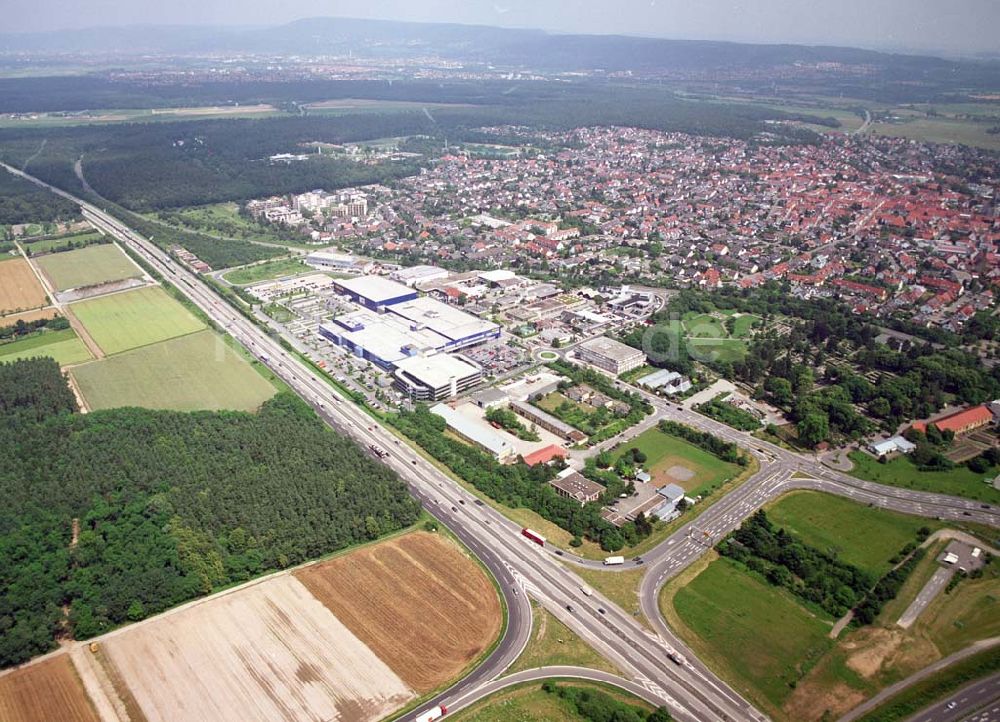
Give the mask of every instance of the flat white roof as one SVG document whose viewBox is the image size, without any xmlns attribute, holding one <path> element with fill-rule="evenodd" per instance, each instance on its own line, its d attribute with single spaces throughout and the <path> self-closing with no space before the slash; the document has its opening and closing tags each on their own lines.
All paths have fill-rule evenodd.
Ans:
<svg viewBox="0 0 1000 722">
<path fill-rule="evenodd" d="M 510 270 L 500 269 L 478 273 L 478 278 L 484 281 L 494 283 L 515 278 L 516 274 Z"/>
<path fill-rule="evenodd" d="M 440 388 L 449 385 L 452 379 L 461 379 L 480 372 L 480 368 L 458 357 L 445 354 L 436 354 L 425 356 L 418 356 L 402 359 L 396 363 L 397 370 L 404 372 L 430 388 Z"/>
<path fill-rule="evenodd" d="M 619 362 L 633 358 L 637 355 L 643 355 L 642 351 L 604 336 L 591 339 L 580 344 L 580 348 Z"/>
<path fill-rule="evenodd" d="M 355 278 L 340 280 L 339 284 L 344 288 L 375 303 L 415 293 L 413 289 L 403 284 L 384 277 L 373 275 L 363 275 Z"/>
<path fill-rule="evenodd" d="M 498 330 L 497 324 L 480 319 L 455 307 L 428 297 L 422 297 L 397 304 L 391 306 L 391 313 L 402 317 L 415 324 L 421 324 L 441 335 L 453 340 L 460 340 L 477 334 Z"/>
<path fill-rule="evenodd" d="M 513 445 L 509 442 L 490 430 L 479 426 L 446 404 L 440 403 L 430 408 L 431 412 L 444 418 L 448 426 L 454 429 L 461 435 L 487 449 L 500 458 L 513 453 L 514 449 Z"/>
<path fill-rule="evenodd" d="M 443 268 L 430 265 L 419 265 L 411 267 L 405 267 L 393 272 L 393 275 L 396 279 L 404 282 L 409 281 L 419 281 L 428 278 L 438 278 L 449 275 L 449 271 Z"/>
</svg>

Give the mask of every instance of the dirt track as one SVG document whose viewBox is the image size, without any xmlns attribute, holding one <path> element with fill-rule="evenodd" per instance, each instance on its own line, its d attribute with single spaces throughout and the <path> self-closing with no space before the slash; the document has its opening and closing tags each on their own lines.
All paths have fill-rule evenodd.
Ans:
<svg viewBox="0 0 1000 722">
<path fill-rule="evenodd" d="M 455 678 L 499 636 L 502 617 L 498 595 L 489 578 L 455 543 L 437 534 L 416 532 L 367 547 L 296 572 L 296 576 L 356 635 L 412 687 L 420 692 L 428 692 Z"/>
</svg>

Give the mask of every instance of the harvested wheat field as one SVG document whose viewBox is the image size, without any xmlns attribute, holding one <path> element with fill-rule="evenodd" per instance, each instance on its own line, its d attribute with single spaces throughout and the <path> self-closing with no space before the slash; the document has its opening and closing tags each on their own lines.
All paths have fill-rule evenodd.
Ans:
<svg viewBox="0 0 1000 722">
<path fill-rule="evenodd" d="M 411 689 L 291 575 L 281 575 L 222 596 L 198 602 L 149 621 L 107 635 L 101 643 L 112 672 L 124 681 L 148 722 L 202 722 L 251 722 L 257 720 L 282 720 L 363 722 L 383 718 L 415 697 Z"/>
<path fill-rule="evenodd" d="M 100 722 L 73 667 L 68 655 L 61 654 L 0 676 L 0 719 L 4 722 L 50 722 L 55 719 L 64 722 Z"/>
<path fill-rule="evenodd" d="M 49 319 L 54 318 L 59 315 L 57 309 L 51 306 L 42 309 L 7 315 L 3 316 L 0 322 L 0 327 L 5 326 L 14 325 L 19 321 L 23 321 L 26 323 L 42 319 Z"/>
<path fill-rule="evenodd" d="M 431 691 L 459 675 L 463 669 L 482 654 L 500 634 L 502 615 L 498 595 L 490 579 L 454 542 L 437 534 L 415 532 L 357 550 L 296 572 L 296 576 L 354 633 L 413 688 L 422 694 Z"/>
<path fill-rule="evenodd" d="M 47 304 L 46 295 L 44 290 L 27 261 L 21 257 L 7 260 L 0 260 L 0 315 L 20 311 L 25 311 L 42 307 Z"/>
</svg>

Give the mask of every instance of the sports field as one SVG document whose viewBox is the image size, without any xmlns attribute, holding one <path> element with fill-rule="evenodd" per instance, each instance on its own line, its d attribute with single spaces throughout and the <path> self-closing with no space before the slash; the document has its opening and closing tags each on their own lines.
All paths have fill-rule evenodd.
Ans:
<svg viewBox="0 0 1000 722">
<path fill-rule="evenodd" d="M 769 519 L 775 524 L 800 537 L 805 543 L 825 551 L 835 553 L 838 558 L 878 576 L 884 575 L 890 568 L 889 559 L 908 543 L 916 541 L 917 530 L 926 525 L 932 531 L 943 525 L 933 520 L 865 506 L 840 497 L 813 491 L 797 491 L 786 495 L 766 508 Z"/>
<path fill-rule="evenodd" d="M 226 273 L 223 278 L 230 283 L 237 285 L 245 285 L 302 273 L 314 270 L 299 259 L 280 259 L 233 270 Z"/>
<path fill-rule="evenodd" d="M 208 329 L 201 332 L 142 347 L 76 367 L 70 372 L 91 409 L 98 409 L 128 406 L 182 410 L 254 410 L 275 393 L 275 388 L 251 367 L 250 363 L 221 337 Z"/>
<path fill-rule="evenodd" d="M 45 292 L 27 261 L 22 257 L 0 260 L 0 315 L 44 307 L 47 303 Z M 2 325 L 8 325 L 5 321 Z"/>
<path fill-rule="evenodd" d="M 0 676 L 0 719 L 4 722 L 50 722 L 55 719 L 64 722 L 98 722 L 99 718 L 89 700 L 68 655 L 62 654 Z"/>
<path fill-rule="evenodd" d="M 738 474 L 740 469 L 736 465 L 725 462 L 711 454 L 679 438 L 664 433 L 653 427 L 626 444 L 622 454 L 633 448 L 637 448 L 645 454 L 647 459 L 643 465 L 652 477 L 651 484 L 658 487 L 671 483 L 679 484 L 690 494 L 702 494 L 716 488 Z"/>
<path fill-rule="evenodd" d="M 724 668 L 726 678 L 743 681 L 757 690 L 775 707 L 780 707 L 792 692 L 808 664 L 823 655 L 834 643 L 828 636 L 832 621 L 820 618 L 806 610 L 788 593 L 756 579 L 726 559 L 715 559 L 692 580 L 677 590 L 671 601 L 676 614 L 687 628 L 699 638 L 695 642 L 695 651 L 709 650 L 707 658 L 716 669 Z M 766 632 L 767 644 L 760 642 Z"/>
<path fill-rule="evenodd" d="M 0 344 L 0 362 L 8 362 L 28 358 L 45 356 L 53 358 L 62 366 L 85 362 L 92 358 L 84 343 L 80 340 L 72 329 L 53 331 L 43 331 L 17 341 L 4 344 Z"/>
<path fill-rule="evenodd" d="M 67 252 L 51 254 L 39 257 L 35 261 L 58 291 L 62 291 L 73 288 L 81 288 L 124 279 L 140 277 L 143 273 L 115 244 L 101 244 Z"/>
<path fill-rule="evenodd" d="M 146 287 L 139 289 L 79 302 L 72 305 L 73 312 L 103 351 L 109 355 L 198 331 L 204 328 L 204 324 L 182 305 L 159 287 Z"/>
<path fill-rule="evenodd" d="M 371 545 L 296 572 L 296 576 L 340 621 L 412 688 L 425 694 L 455 678 L 491 645 L 501 631 L 502 614 L 498 595 L 489 578 L 454 542 L 440 535 L 420 531 Z"/>
</svg>

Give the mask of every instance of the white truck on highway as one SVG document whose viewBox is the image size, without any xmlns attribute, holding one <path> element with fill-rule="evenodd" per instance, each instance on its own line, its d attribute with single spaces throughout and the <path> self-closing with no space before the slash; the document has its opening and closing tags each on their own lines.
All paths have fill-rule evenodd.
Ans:
<svg viewBox="0 0 1000 722">
<path fill-rule="evenodd" d="M 669 649 L 667 654 L 668 658 L 676 664 L 683 667 L 686 663 L 686 658 L 681 654 L 675 650 Z"/>
<path fill-rule="evenodd" d="M 443 704 L 430 709 L 419 715 L 415 718 L 415 722 L 432 722 L 441 718 L 447 713 L 447 709 Z"/>
<path fill-rule="evenodd" d="M 593 595 L 593 591 L 587 586 L 581 586 L 580 589 L 583 594 L 589 597 Z"/>
<path fill-rule="evenodd" d="M 623 556 L 610 556 L 605 558 L 603 564 L 606 566 L 617 565 L 623 565 L 625 560 Z"/>
</svg>

